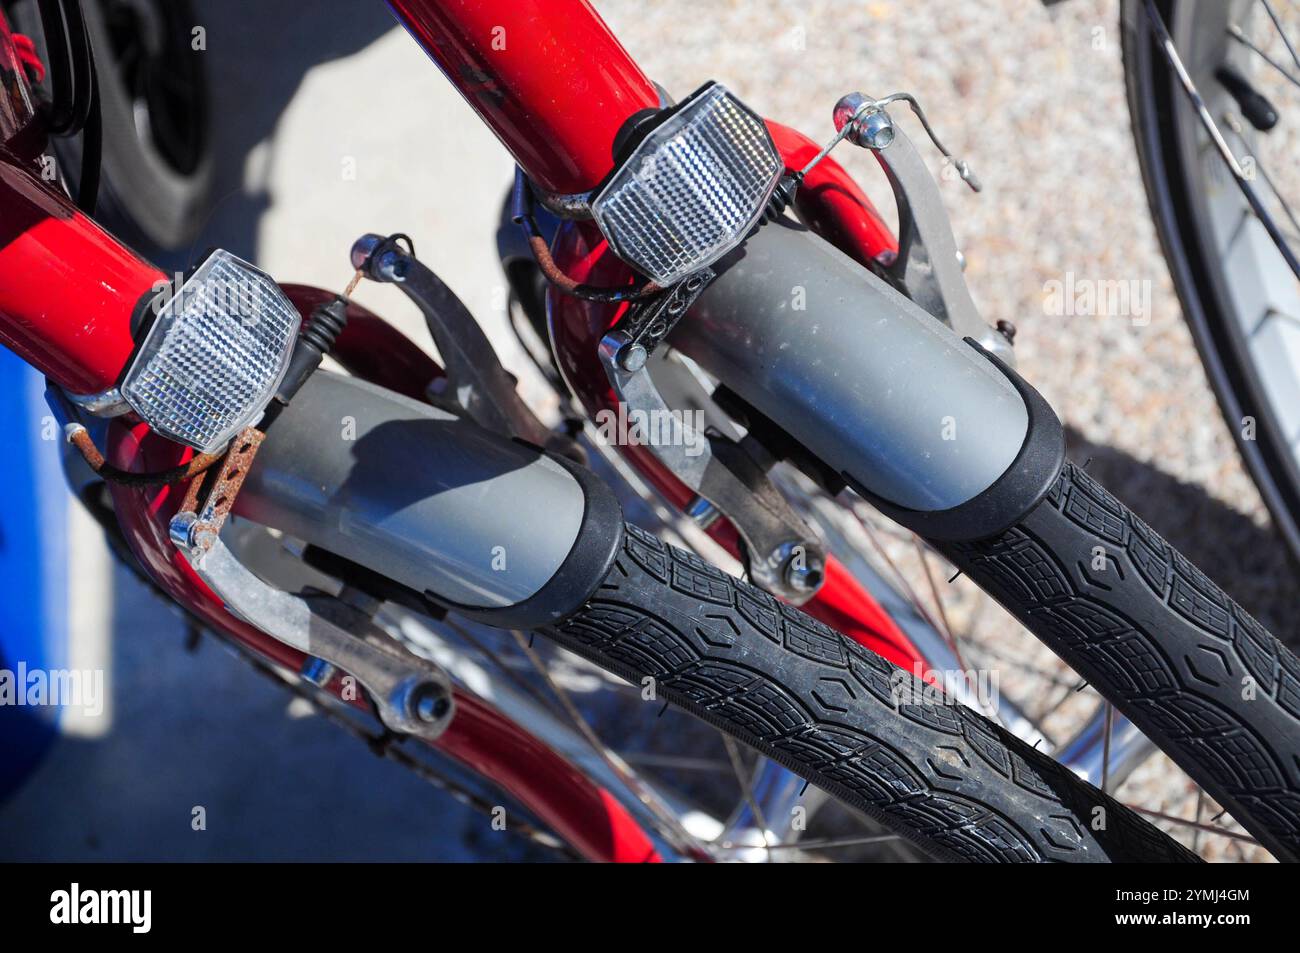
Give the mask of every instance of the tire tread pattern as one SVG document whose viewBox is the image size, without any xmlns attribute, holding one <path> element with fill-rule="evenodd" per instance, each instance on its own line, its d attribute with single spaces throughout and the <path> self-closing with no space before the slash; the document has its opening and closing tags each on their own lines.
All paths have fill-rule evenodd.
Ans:
<svg viewBox="0 0 1300 953">
<path fill-rule="evenodd" d="M 1280 859 L 1300 858 L 1300 662 L 1219 587 L 1079 467 L 1067 463 L 1044 501 L 1018 525 L 995 537 L 973 543 L 941 545 L 952 560 L 1121 710 Z"/>
<path fill-rule="evenodd" d="M 609 577 L 576 615 L 544 631 L 560 644 L 636 684 L 653 677 L 657 697 L 671 701 L 782 764 L 941 858 L 968 861 L 1189 861 L 1196 857 L 1130 811 L 987 719 L 924 687 L 919 680 L 814 619 L 631 525 Z M 1092 828 L 1097 817 L 1105 818 L 1100 831 Z"/>
</svg>

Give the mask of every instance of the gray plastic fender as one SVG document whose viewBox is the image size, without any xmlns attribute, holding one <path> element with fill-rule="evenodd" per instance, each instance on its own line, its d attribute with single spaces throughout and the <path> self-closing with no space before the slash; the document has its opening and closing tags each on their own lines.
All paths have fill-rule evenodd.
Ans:
<svg viewBox="0 0 1300 953">
<path fill-rule="evenodd" d="M 270 430 L 236 502 L 234 513 L 353 561 L 448 606 L 492 624 L 526 627 L 552 621 L 579 607 L 602 580 L 622 539 L 621 510 L 611 491 L 582 468 L 486 430 L 468 420 L 353 378 L 318 370 Z"/>
<path fill-rule="evenodd" d="M 1018 458 L 1030 428 L 1026 401 L 1005 370 L 871 272 L 801 226 L 785 220 L 763 226 L 715 268 L 720 274 L 671 334 L 669 341 L 858 487 L 904 510 L 929 512 L 954 510 L 991 488 Z"/>
</svg>

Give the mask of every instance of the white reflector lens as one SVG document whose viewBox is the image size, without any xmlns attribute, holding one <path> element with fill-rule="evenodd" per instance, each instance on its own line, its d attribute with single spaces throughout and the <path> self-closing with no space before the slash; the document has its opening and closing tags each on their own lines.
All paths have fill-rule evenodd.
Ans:
<svg viewBox="0 0 1300 953">
<path fill-rule="evenodd" d="M 720 85 L 710 84 L 646 137 L 592 203 L 593 216 L 615 253 L 660 284 L 667 285 L 711 263 L 733 248 L 759 219 L 783 171 L 783 162 L 762 120 Z"/>
<path fill-rule="evenodd" d="M 120 388 L 124 399 L 153 430 L 203 452 L 214 452 L 245 427 L 257 421 L 283 378 L 300 327 L 300 315 L 270 277 L 226 251 L 216 250 L 161 308 Z"/>
</svg>

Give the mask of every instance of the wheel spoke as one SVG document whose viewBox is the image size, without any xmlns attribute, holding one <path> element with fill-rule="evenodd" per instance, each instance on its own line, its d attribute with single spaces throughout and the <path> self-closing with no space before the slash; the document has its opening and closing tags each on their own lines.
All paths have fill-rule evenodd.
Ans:
<svg viewBox="0 0 1300 953">
<path fill-rule="evenodd" d="M 624 757 L 629 764 L 634 764 L 644 767 L 730 775 L 734 772 L 731 765 L 718 761 L 702 758 L 692 758 L 679 756 L 661 755 L 645 752 L 627 752 Z"/>
<path fill-rule="evenodd" d="M 1278 62 L 1246 36 L 1239 26 L 1233 24 L 1228 27 L 1228 35 L 1254 53 L 1294 85 L 1300 88 L 1300 79 L 1282 64 Z"/>
<path fill-rule="evenodd" d="M 1135 804 L 1127 804 L 1129 808 L 1139 813 L 1161 820 L 1205 833 L 1217 835 L 1255 846 L 1261 846 L 1257 840 L 1245 834 L 1215 826 L 1211 824 L 1182 818 L 1159 811 L 1148 809 Z"/>
<path fill-rule="evenodd" d="M 1270 0 L 1259 0 L 1277 31 L 1279 36 L 1286 47 L 1295 65 L 1300 69 L 1300 56 L 1288 37 L 1276 12 Z"/>
<path fill-rule="evenodd" d="M 769 844 L 769 826 L 753 790 L 752 776 L 744 770 L 743 760 L 739 748 L 733 739 L 724 733 L 722 737 L 732 769 L 764 842 L 764 848 Z"/>
<path fill-rule="evenodd" d="M 919 536 L 914 535 L 913 540 L 942 626 L 941 631 L 957 659 L 959 664 L 963 670 L 968 670 L 953 630 L 949 622 L 942 598 L 939 593 L 936 581 L 929 562 L 926 548 Z"/>
<path fill-rule="evenodd" d="M 371 751 L 411 771 L 416 777 L 470 809 L 489 817 L 495 812 L 497 799 L 477 792 L 434 767 L 427 759 L 417 757 L 399 745 L 402 736 L 394 736 L 386 730 L 375 734 L 360 722 L 353 707 L 306 683 L 294 673 L 278 668 L 255 654 L 238 640 L 216 633 L 223 642 L 232 647 L 238 657 L 260 674 L 285 687 L 293 696 L 306 702 L 327 721 L 366 744 Z M 514 819 L 507 829 L 516 835 L 574 859 L 581 859 L 572 848 L 549 832 L 523 819 Z"/>
<path fill-rule="evenodd" d="M 1104 702 L 1105 707 L 1103 745 L 1103 753 L 1101 783 L 1100 787 L 1103 793 L 1109 793 L 1111 743 L 1114 723 L 1114 707 L 1109 700 Z"/>
<path fill-rule="evenodd" d="M 1300 281 L 1300 261 L 1287 243 L 1273 218 L 1267 211 L 1210 113 L 1205 101 L 1184 65 L 1166 25 L 1153 0 L 1144 0 L 1147 17 L 1159 46 L 1205 131 L 1228 166 L 1239 189 L 1257 216 L 1294 275 Z M 1299 87 L 1300 80 L 1293 80 Z"/>
<path fill-rule="evenodd" d="M 1256 170 L 1264 180 L 1290 223 L 1294 233 L 1281 230 L 1284 237 L 1294 242 L 1300 234 L 1300 222 L 1257 154 L 1254 158 Z M 1229 113 L 1225 113 L 1224 120 L 1236 135 L 1245 143 L 1245 129 L 1237 118 Z"/>
<path fill-rule="evenodd" d="M 1020 660 L 999 651 L 985 644 L 973 644 L 974 649 L 979 656 L 1002 665 L 1006 665 L 1025 673 L 1036 677 L 1053 686 L 1073 690 L 1077 682 L 1062 677 L 1056 673 Z"/>
<path fill-rule="evenodd" d="M 1198 787 L 1194 820 L 1196 824 L 1200 825 L 1203 812 L 1203 808 L 1205 797 L 1204 789 Z M 1193 831 L 1192 851 L 1197 851 L 1203 831 L 1198 828 Z"/>
<path fill-rule="evenodd" d="M 490 646 L 475 636 L 465 627 L 448 618 L 442 622 L 465 643 L 486 657 L 502 674 L 512 684 L 539 704 L 546 710 L 558 715 L 561 713 L 552 699 L 546 697 L 532 684 L 524 680 L 515 669 L 509 664 Z"/>
<path fill-rule="evenodd" d="M 890 556 L 871 523 L 855 513 L 857 520 L 877 554 L 893 575 L 899 588 L 923 620 L 937 632 L 943 633 L 942 629 L 920 598 L 895 560 Z"/>
<path fill-rule="evenodd" d="M 596 753 L 650 812 L 662 826 L 661 832 L 680 848 L 701 849 L 700 841 L 682 826 L 680 821 L 644 784 L 626 762 L 615 752 L 604 744 L 573 701 L 567 690 L 555 681 L 546 665 L 531 646 L 524 634 L 518 630 L 510 630 L 520 650 L 532 664 L 562 707 L 574 726 Z"/>
<path fill-rule="evenodd" d="M 768 845 L 766 849 L 770 851 L 799 850 L 823 850 L 899 841 L 903 839 L 898 835 L 890 834 L 868 835 L 801 840 L 793 842 L 785 842 Z M 723 850 L 754 850 L 754 845 L 727 843 L 715 845 Z"/>
</svg>

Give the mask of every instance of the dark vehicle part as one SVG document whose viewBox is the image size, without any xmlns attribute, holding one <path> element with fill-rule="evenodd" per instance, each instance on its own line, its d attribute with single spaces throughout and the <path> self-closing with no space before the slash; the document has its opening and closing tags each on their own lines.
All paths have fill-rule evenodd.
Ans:
<svg viewBox="0 0 1300 953">
<path fill-rule="evenodd" d="M 581 467 L 490 431 L 461 416 L 354 379 L 318 370 L 279 417 L 235 503 L 234 513 L 375 571 L 442 604 L 498 625 L 537 626 L 574 610 L 600 582 L 621 538 L 622 516 L 613 494 Z"/>
<path fill-rule="evenodd" d="M 210 117 L 203 53 L 194 47 L 195 16 L 189 0 L 68 0 L 66 7 L 82 9 L 97 91 L 94 101 L 103 125 L 102 176 L 97 214 L 115 227 L 162 249 L 177 249 L 192 241 L 205 221 L 210 203 L 213 173 L 209 127 Z M 15 28 L 33 38 L 39 55 L 51 65 L 49 81 L 57 77 L 58 45 L 47 44 L 39 6 L 45 0 L 19 0 L 11 6 Z M 55 152 L 76 193 L 89 190 L 89 175 L 102 164 L 90 162 L 82 175 L 82 144 L 74 139 L 55 139 Z M 49 90 L 56 103 L 62 97 Z"/>
<path fill-rule="evenodd" d="M 1126 0 L 1121 9 L 1122 40 L 1129 110 L 1143 178 L 1156 229 L 1182 309 L 1232 438 L 1291 552 L 1300 558 L 1300 468 L 1295 449 L 1296 434 L 1280 415 L 1294 405 L 1292 400 L 1275 401 L 1272 395 L 1285 385 L 1271 381 L 1254 350 L 1265 338 L 1258 334 L 1261 315 L 1241 309 L 1237 302 L 1262 295 L 1265 307 L 1274 307 L 1270 267 L 1254 242 L 1240 241 L 1239 256 L 1257 263 L 1246 267 L 1240 260 L 1227 265 L 1228 238 L 1235 244 L 1240 216 L 1227 217 L 1226 199 L 1213 202 L 1205 183 L 1217 170 L 1196 140 L 1197 118 L 1187 106 L 1185 92 L 1152 39 L 1152 26 L 1142 2 Z M 1227 3 L 1177 5 L 1158 3 L 1177 45 L 1197 64 L 1221 64 L 1231 39 L 1227 31 L 1234 7 Z M 1219 94 L 1212 79 L 1199 85 L 1219 113 Z M 1188 41 L 1198 37 L 1220 49 L 1187 50 Z M 1278 308 L 1277 320 L 1284 323 L 1291 318 Z"/>
<path fill-rule="evenodd" d="M 1019 455 L 1029 429 L 1029 414 L 1023 398 L 1002 370 L 891 285 L 804 228 L 783 219 L 757 230 L 742 246 L 718 263 L 717 276 L 667 340 L 837 472 L 846 474 L 876 496 L 906 510 L 949 510 L 979 495 L 1003 475 Z"/>
<path fill-rule="evenodd" d="M 577 614 L 543 630 L 559 644 L 638 685 L 652 683 L 660 696 L 799 774 L 938 857 L 949 860 L 1018 862 L 1195 861 L 1194 855 L 1124 807 L 997 726 L 797 610 L 630 525 L 609 575 Z"/>
<path fill-rule="evenodd" d="M 1042 502 L 1014 527 L 981 541 L 937 543 L 939 549 L 1109 699 L 1281 861 L 1300 860 L 1300 661 L 1199 570 L 1077 466 L 1067 464 Z"/>
<path fill-rule="evenodd" d="M 813 237 L 776 224 L 757 233 L 710 286 L 671 340 L 901 521 L 931 541 L 1097 688 L 1280 859 L 1300 858 L 1300 662 L 1197 569 L 1088 477 L 1063 461 L 1059 421 L 1035 391 L 1005 367 L 955 335 L 859 266 Z M 807 285 L 808 314 L 799 321 L 773 303 L 799 280 Z M 945 417 L 955 439 L 942 439 Z"/>
</svg>

